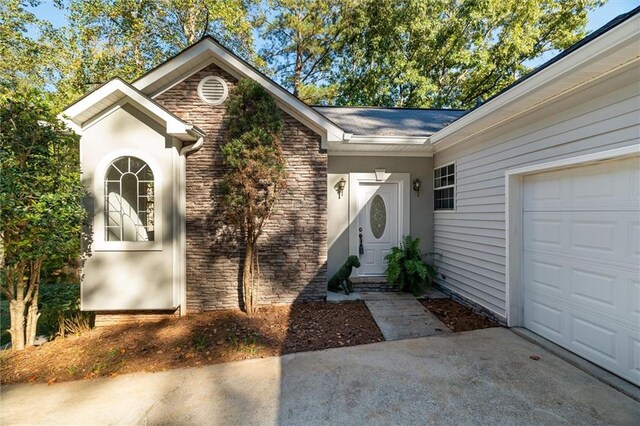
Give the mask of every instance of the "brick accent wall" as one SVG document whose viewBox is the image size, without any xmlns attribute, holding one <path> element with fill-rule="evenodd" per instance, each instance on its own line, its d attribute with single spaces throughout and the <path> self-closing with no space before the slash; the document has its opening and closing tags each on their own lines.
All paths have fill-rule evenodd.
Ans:
<svg viewBox="0 0 640 426">
<path fill-rule="evenodd" d="M 146 322 L 155 322 L 170 319 L 179 318 L 179 310 L 177 309 L 174 311 L 159 311 L 153 310 L 149 311 L 145 310 L 141 311 L 137 310 L 133 311 L 102 311 L 94 313 L 94 326 L 98 327 Z"/>
<path fill-rule="evenodd" d="M 236 82 L 233 77 L 215 65 L 211 65 L 160 95 L 156 100 L 171 112 L 201 128 L 206 134 L 203 148 L 187 157 L 187 210 L 186 214 L 187 240 L 187 312 L 233 308 L 239 308 L 241 301 L 241 268 L 240 263 L 244 250 L 219 218 L 219 184 L 224 172 L 220 150 L 224 137 L 225 105 L 211 106 L 201 101 L 197 93 L 198 83 L 207 75 L 217 75 L 226 81 L 231 92 Z M 320 136 L 284 112 L 285 120 L 283 146 L 287 161 L 289 174 L 287 191 L 282 198 L 259 241 L 259 260 L 261 281 L 259 292 L 259 304 L 288 304 L 301 301 L 322 300 L 326 297 L 326 268 L 327 246 L 326 214 L 327 198 L 327 154 L 320 152 Z"/>
</svg>

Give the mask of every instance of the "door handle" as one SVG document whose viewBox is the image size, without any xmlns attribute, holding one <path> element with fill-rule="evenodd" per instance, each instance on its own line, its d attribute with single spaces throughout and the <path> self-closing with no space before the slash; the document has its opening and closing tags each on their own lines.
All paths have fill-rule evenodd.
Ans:
<svg viewBox="0 0 640 426">
<path fill-rule="evenodd" d="M 364 254 L 363 239 L 362 229 L 360 226 L 359 231 L 359 253 L 360 255 Z"/>
</svg>

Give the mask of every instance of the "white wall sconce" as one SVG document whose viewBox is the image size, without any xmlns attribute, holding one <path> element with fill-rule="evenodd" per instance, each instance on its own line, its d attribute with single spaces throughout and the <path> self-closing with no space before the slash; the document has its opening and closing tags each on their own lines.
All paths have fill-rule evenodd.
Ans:
<svg viewBox="0 0 640 426">
<path fill-rule="evenodd" d="M 342 198 L 344 192 L 345 184 L 346 186 L 346 181 L 344 177 L 343 177 L 334 185 L 334 189 L 336 190 L 339 199 Z"/>
<path fill-rule="evenodd" d="M 413 189 L 416 193 L 418 197 L 419 197 L 421 185 L 421 181 L 419 179 L 415 179 L 415 180 L 413 183 Z"/>
</svg>

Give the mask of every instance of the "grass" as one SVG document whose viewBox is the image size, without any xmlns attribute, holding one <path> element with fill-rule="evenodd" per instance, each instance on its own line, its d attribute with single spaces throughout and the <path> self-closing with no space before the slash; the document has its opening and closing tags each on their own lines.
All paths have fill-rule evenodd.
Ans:
<svg viewBox="0 0 640 426">
<path fill-rule="evenodd" d="M 206 335 L 202 333 L 196 332 L 193 336 L 193 345 L 194 349 L 198 352 L 201 352 L 208 346 L 207 337 Z"/>
</svg>

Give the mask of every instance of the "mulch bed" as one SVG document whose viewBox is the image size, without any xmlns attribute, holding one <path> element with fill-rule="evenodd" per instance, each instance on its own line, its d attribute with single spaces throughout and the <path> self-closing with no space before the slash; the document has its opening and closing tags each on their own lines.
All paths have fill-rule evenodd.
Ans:
<svg viewBox="0 0 640 426">
<path fill-rule="evenodd" d="M 434 299 L 432 300 L 420 300 L 423 305 L 454 332 L 458 332 L 469 331 L 494 327 L 498 327 L 499 324 L 485 317 L 473 312 L 472 310 L 451 299 Z"/>
<path fill-rule="evenodd" d="M 363 302 L 328 303 L 314 302 L 282 307 L 261 308 L 256 315 L 250 317 L 240 311 L 221 311 L 198 314 L 151 323 L 138 323 L 99 328 L 83 335 L 54 340 L 38 347 L 33 347 L 21 352 L 0 351 L 0 383 L 39 382 L 50 383 L 138 372 L 153 372 L 171 369 L 221 363 L 252 358 L 261 358 L 289 353 L 379 342 L 385 340 Z"/>
</svg>

